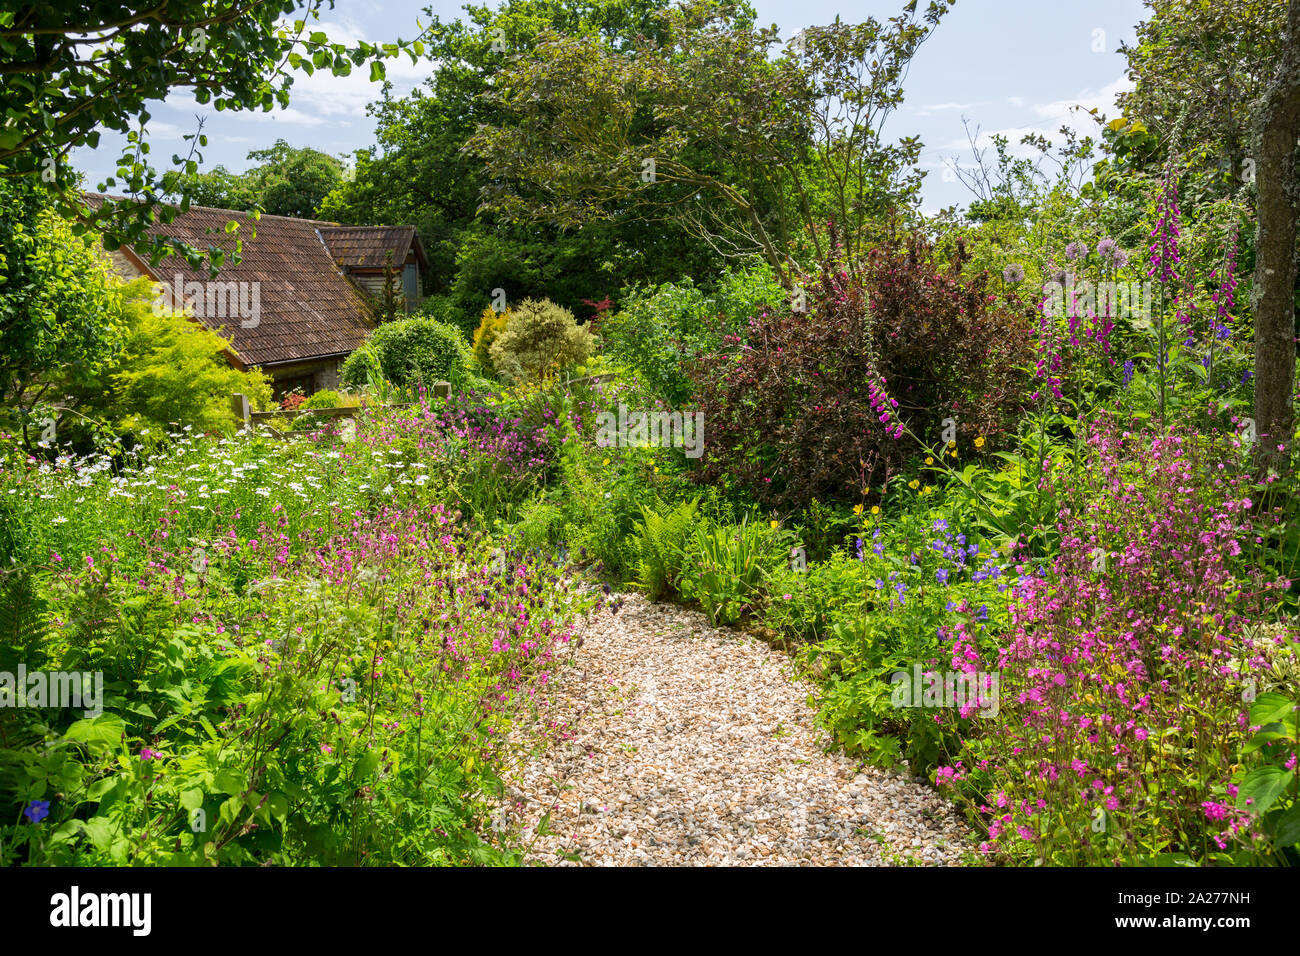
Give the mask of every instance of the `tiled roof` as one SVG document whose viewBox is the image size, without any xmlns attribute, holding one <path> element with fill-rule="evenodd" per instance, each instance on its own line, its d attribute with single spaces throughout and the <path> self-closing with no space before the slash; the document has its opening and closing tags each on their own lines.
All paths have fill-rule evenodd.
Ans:
<svg viewBox="0 0 1300 956">
<path fill-rule="evenodd" d="M 383 268 L 386 264 L 387 252 L 392 249 L 392 262 L 400 268 L 413 246 L 422 265 L 427 265 L 423 251 L 417 239 L 414 227 L 409 226 L 385 227 L 330 226 L 321 228 L 322 236 L 336 263 L 342 267 L 361 268 Z"/>
<path fill-rule="evenodd" d="M 238 221 L 243 245 L 240 264 L 222 267 L 216 282 L 259 282 L 260 312 L 256 326 L 245 328 L 239 320 L 203 321 L 230 339 L 245 365 L 261 365 L 304 360 L 352 352 L 374 328 L 368 298 L 340 271 L 319 232 L 336 227 L 334 223 L 267 215 L 254 222 L 248 214 L 227 210 L 193 206 L 166 226 L 155 221 L 147 231 L 149 235 L 180 239 L 203 251 L 211 245 L 232 253 L 235 239 L 224 231 L 228 220 Z M 179 257 L 171 256 L 150 267 L 145 257 L 137 254 L 157 281 L 171 284 L 178 273 L 184 281 L 208 282 L 206 266 L 194 271 Z M 389 227 L 349 227 L 359 232 L 390 233 Z M 105 197 L 91 193 L 85 197 L 92 208 L 99 208 Z"/>
</svg>

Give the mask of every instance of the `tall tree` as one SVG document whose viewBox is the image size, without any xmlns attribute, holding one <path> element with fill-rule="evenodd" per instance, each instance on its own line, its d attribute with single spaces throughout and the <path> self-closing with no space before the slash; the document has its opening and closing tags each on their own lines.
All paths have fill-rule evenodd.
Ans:
<svg viewBox="0 0 1300 956">
<path fill-rule="evenodd" d="M 1135 87 L 1117 98 L 1125 115 L 1139 119 L 1163 141 L 1166 150 L 1150 159 L 1158 169 L 1169 146 L 1201 168 L 1209 180 L 1201 185 L 1219 196 L 1241 184 L 1251 149 L 1253 110 L 1270 79 L 1280 55 L 1287 0 L 1145 0 L 1151 12 L 1138 26 L 1136 46 L 1121 45 Z M 1169 142 L 1177 129 L 1180 143 Z"/>
<path fill-rule="evenodd" d="M 430 260 L 428 292 L 449 299 L 454 319 L 473 327 L 497 287 L 505 290 L 509 300 L 545 296 L 579 313 L 583 299 L 600 299 L 628 283 L 669 281 L 689 273 L 704 277 L 718 270 L 717 260 L 703 243 L 693 240 L 674 222 L 647 222 L 625 216 L 567 231 L 552 223 L 510 223 L 490 210 L 479 210 L 480 191 L 492 181 L 482 162 L 462 149 L 479 124 L 507 125 L 513 120 L 487 96 L 514 53 L 534 48 L 543 29 L 581 37 L 589 49 L 630 49 L 638 35 L 658 36 L 661 0 L 507 0 L 498 7 L 466 5 L 464 17 L 446 23 L 431 14 L 426 48 L 436 70 L 426 84 L 402 99 L 386 97 L 368 108 L 376 123 L 376 146 L 357 152 L 355 174 L 327 197 L 319 212 L 322 217 L 350 223 L 395 222 L 415 224 Z"/>
<path fill-rule="evenodd" d="M 343 182 L 344 165 L 339 159 L 309 147 L 294 148 L 281 138 L 269 149 L 251 151 L 246 158 L 260 163 L 241 174 L 232 174 L 220 165 L 207 173 L 201 173 L 184 183 L 192 202 L 201 205 L 249 212 L 256 206 L 269 215 L 309 218 L 315 216 L 324 197 Z"/>
<path fill-rule="evenodd" d="M 915 138 L 888 145 L 879 131 L 886 117 L 901 101 L 906 66 L 951 3 L 933 1 L 918 21 L 913 0 L 902 14 L 889 20 L 802 30 L 778 60 L 769 55 L 780 42 L 775 28 L 755 28 L 750 18 L 713 3 L 694 2 L 661 11 L 660 38 L 640 37 L 633 51 L 594 46 L 582 37 L 548 31 L 532 49 L 518 52 L 493 86 L 492 99 L 511 122 L 482 124 L 467 148 L 483 160 L 491 176 L 483 195 L 484 206 L 512 219 L 549 221 L 568 227 L 632 212 L 646 219 L 672 219 L 724 255 L 761 255 L 788 282 L 807 243 L 818 253 L 826 241 L 818 225 L 834 217 L 852 264 L 874 220 L 914 201 L 920 178 L 913 168 L 921 146 Z"/>
<path fill-rule="evenodd" d="M 1296 294 L 1300 252 L 1300 164 L 1300 0 L 1290 0 L 1283 44 L 1272 79 L 1261 100 L 1255 134 L 1256 183 L 1259 199 L 1255 270 L 1252 301 L 1255 319 L 1255 423 L 1256 429 L 1255 466 L 1262 473 L 1271 468 L 1283 474 L 1291 467 L 1291 445 L 1294 432 L 1294 397 L 1296 350 Z"/>
</svg>

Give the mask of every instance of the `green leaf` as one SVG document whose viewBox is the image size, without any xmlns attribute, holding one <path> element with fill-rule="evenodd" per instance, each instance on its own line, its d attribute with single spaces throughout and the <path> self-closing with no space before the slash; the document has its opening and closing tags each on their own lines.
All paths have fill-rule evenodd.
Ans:
<svg viewBox="0 0 1300 956">
<path fill-rule="evenodd" d="M 83 743 L 93 747 L 99 746 L 108 747 L 117 746 L 126 734 L 126 725 L 117 714 L 102 714 L 97 717 L 75 721 L 65 733 L 65 739 Z"/>
<path fill-rule="evenodd" d="M 246 788 L 246 781 L 244 775 L 236 770 L 224 769 L 217 772 L 214 781 L 214 787 L 218 792 L 237 796 L 243 793 Z"/>
<path fill-rule="evenodd" d="M 357 781 L 366 779 L 380 763 L 381 755 L 375 751 L 367 751 L 358 758 L 354 766 L 353 775 L 353 779 Z"/>
<path fill-rule="evenodd" d="M 1273 804 L 1291 782 L 1294 776 L 1293 772 L 1276 766 L 1264 766 L 1251 771 L 1246 777 L 1239 790 L 1237 800 L 1238 806 L 1262 814 Z"/>
<path fill-rule="evenodd" d="M 1273 723 L 1288 715 L 1292 714 L 1295 703 L 1284 695 L 1274 692 L 1269 692 L 1259 696 L 1252 705 L 1250 711 L 1251 724 L 1262 726 Z"/>
<path fill-rule="evenodd" d="M 382 81 L 386 75 L 385 65 L 382 61 L 376 60 L 371 62 L 370 77 L 370 82 L 375 82 Z"/>
<path fill-rule="evenodd" d="M 286 820 L 289 807 L 288 797 L 284 794 L 278 792 L 268 793 L 266 806 L 272 817 L 282 822 Z"/>
<path fill-rule="evenodd" d="M 1300 803 L 1296 803 L 1280 815 L 1275 825 L 1274 832 L 1274 839 L 1280 846 L 1287 847 L 1300 843 Z"/>
</svg>

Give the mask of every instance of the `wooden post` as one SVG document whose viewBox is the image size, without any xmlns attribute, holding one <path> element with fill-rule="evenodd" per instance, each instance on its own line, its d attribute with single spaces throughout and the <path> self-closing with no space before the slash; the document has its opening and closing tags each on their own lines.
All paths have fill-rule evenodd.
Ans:
<svg viewBox="0 0 1300 956">
<path fill-rule="evenodd" d="M 450 397 L 451 386 L 449 382 L 445 381 L 437 381 L 433 383 L 433 393 L 434 397 L 446 400 Z"/>
<path fill-rule="evenodd" d="M 240 422 L 240 428 L 243 429 L 249 427 L 251 419 L 250 405 L 246 396 L 240 393 L 234 393 L 231 397 L 231 408 L 237 418 Z"/>
</svg>

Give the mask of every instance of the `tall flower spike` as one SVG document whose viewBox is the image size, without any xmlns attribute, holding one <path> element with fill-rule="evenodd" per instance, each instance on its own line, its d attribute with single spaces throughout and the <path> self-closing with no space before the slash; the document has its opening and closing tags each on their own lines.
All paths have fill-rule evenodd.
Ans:
<svg viewBox="0 0 1300 956">
<path fill-rule="evenodd" d="M 1157 222 L 1151 233 L 1150 262 L 1149 276 L 1164 284 L 1176 284 L 1178 276 L 1177 267 L 1180 261 L 1179 240 L 1181 231 L 1176 178 L 1171 171 L 1167 171 L 1163 182 L 1160 196 L 1157 203 Z"/>
<path fill-rule="evenodd" d="M 1220 280 L 1219 287 L 1211 297 L 1216 307 L 1216 325 L 1215 332 L 1221 339 L 1228 335 L 1228 324 L 1231 320 L 1231 311 L 1235 302 L 1235 289 L 1237 285 L 1236 268 L 1236 259 L 1238 252 L 1238 229 L 1234 226 L 1229 241 L 1222 274 L 1217 276 Z"/>
</svg>

